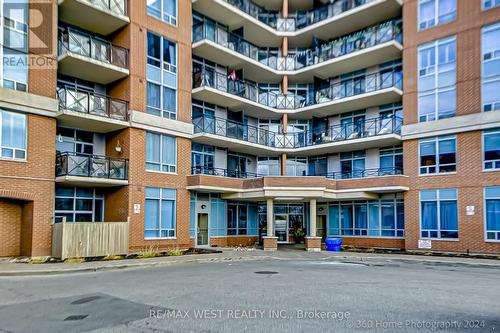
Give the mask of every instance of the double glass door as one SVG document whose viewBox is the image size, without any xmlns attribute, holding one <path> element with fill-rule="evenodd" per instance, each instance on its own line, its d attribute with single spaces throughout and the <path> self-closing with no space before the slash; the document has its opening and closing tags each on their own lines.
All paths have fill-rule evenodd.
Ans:
<svg viewBox="0 0 500 333">
<path fill-rule="evenodd" d="M 275 214 L 274 217 L 274 235 L 278 238 L 277 241 L 279 243 L 287 243 L 288 241 L 288 215 L 286 214 Z"/>
</svg>

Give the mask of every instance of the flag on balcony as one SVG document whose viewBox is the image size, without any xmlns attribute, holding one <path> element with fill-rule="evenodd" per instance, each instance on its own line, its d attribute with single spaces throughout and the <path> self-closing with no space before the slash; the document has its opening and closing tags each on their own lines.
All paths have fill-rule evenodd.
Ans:
<svg viewBox="0 0 500 333">
<path fill-rule="evenodd" d="M 236 79 L 237 79 L 235 70 L 234 70 L 228 75 L 228 79 L 231 79 L 232 81 L 236 81 Z"/>
</svg>

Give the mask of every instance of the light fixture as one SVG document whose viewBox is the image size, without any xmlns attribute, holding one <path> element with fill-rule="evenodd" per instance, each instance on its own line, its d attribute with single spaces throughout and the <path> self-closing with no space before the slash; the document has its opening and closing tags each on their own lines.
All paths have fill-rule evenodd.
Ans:
<svg viewBox="0 0 500 333">
<path fill-rule="evenodd" d="M 120 142 L 121 141 L 117 140 L 117 144 L 115 148 L 115 151 L 119 154 L 123 153 L 122 152 L 122 148 L 120 144 Z"/>
</svg>

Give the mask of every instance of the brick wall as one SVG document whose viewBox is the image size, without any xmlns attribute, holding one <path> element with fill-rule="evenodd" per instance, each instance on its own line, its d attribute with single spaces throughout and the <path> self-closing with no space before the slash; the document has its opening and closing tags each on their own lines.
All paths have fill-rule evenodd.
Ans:
<svg viewBox="0 0 500 333">
<path fill-rule="evenodd" d="M 21 240 L 21 227 L 22 205 L 17 201 L 2 199 L 0 199 L 0 256 L 20 256 Z"/>
<path fill-rule="evenodd" d="M 417 249 L 420 229 L 419 220 L 419 191 L 425 189 L 433 189 L 454 188 L 458 189 L 458 211 L 459 241 L 432 241 L 434 251 L 447 251 L 487 253 L 500 253 L 500 243 L 484 242 L 484 219 L 483 188 L 487 186 L 500 186 L 500 172 L 482 172 L 482 155 L 481 148 L 482 135 L 480 131 L 462 133 L 457 135 L 457 173 L 446 175 L 419 176 L 418 163 L 418 140 L 405 141 L 403 146 L 405 155 L 404 168 L 405 172 L 410 178 L 410 191 L 405 194 L 406 249 Z M 475 216 L 466 216 L 466 206 L 475 206 Z"/>
</svg>

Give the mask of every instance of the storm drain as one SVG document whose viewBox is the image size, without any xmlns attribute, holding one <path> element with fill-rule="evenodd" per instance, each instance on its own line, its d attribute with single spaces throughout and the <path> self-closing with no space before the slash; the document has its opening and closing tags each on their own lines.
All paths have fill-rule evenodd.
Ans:
<svg viewBox="0 0 500 333">
<path fill-rule="evenodd" d="M 257 274 L 261 274 L 265 275 L 278 274 L 278 272 L 274 271 L 257 271 L 253 273 Z"/>
<path fill-rule="evenodd" d="M 85 318 L 89 316 L 87 315 L 71 315 L 67 317 L 63 320 L 66 321 L 77 321 L 85 319 Z"/>
<path fill-rule="evenodd" d="M 74 305 L 75 305 L 88 303 L 101 298 L 100 296 L 89 296 L 91 297 L 87 297 L 76 300 L 72 302 L 70 303 Z"/>
</svg>

